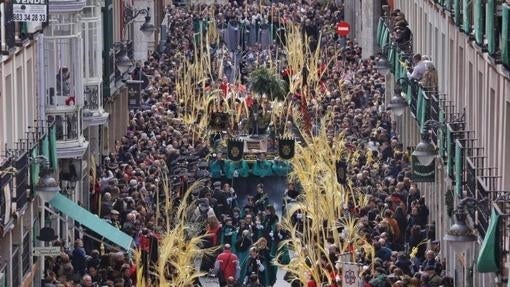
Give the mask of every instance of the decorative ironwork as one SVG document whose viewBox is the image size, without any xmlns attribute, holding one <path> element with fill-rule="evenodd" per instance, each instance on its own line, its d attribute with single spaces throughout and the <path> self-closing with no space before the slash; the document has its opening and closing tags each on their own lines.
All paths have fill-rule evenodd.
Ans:
<svg viewBox="0 0 510 287">
<path fill-rule="evenodd" d="M 21 257 L 22 269 L 22 274 L 23 276 L 29 272 L 30 268 L 30 258 L 31 254 L 30 252 L 31 248 L 30 247 L 31 243 L 30 236 L 30 232 L 26 232 L 24 236 L 23 237 L 23 245 Z"/>
<path fill-rule="evenodd" d="M 86 86 L 84 92 L 85 97 L 85 101 L 84 108 L 90 110 L 95 110 L 99 109 L 99 88 L 96 84 L 91 86 Z"/>
<path fill-rule="evenodd" d="M 62 141 L 74 140 L 78 139 L 80 133 L 78 129 L 78 110 L 74 111 L 74 112 L 51 115 L 47 116 L 49 120 L 54 122 L 56 126 L 56 132 L 57 140 Z"/>
<path fill-rule="evenodd" d="M 27 150 L 23 155 L 17 158 L 14 163 L 14 166 L 16 170 L 15 180 L 16 198 L 15 198 L 17 209 L 23 208 L 28 201 L 29 187 L 28 178 L 29 172 L 29 155 Z"/>
</svg>

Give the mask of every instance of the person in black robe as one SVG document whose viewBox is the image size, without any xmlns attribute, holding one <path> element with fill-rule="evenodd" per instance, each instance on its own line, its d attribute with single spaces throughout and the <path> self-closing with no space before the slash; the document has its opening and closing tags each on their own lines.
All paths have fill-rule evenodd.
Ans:
<svg viewBox="0 0 510 287">
<path fill-rule="evenodd" d="M 242 272 L 241 281 L 247 283 L 247 279 L 252 275 L 257 275 L 259 282 L 264 281 L 265 275 L 265 270 L 266 268 L 263 263 L 263 258 L 259 255 L 259 251 L 255 247 L 251 247 L 249 252 L 249 256 L 244 263 L 242 268 Z"/>
</svg>

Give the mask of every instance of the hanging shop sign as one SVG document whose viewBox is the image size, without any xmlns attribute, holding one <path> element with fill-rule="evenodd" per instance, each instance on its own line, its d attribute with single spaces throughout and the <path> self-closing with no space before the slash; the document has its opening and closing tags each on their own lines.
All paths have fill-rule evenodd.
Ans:
<svg viewBox="0 0 510 287">
<path fill-rule="evenodd" d="M 46 22 L 47 20 L 48 4 L 48 0 L 12 0 L 13 8 L 13 21 L 18 22 Z"/>
</svg>

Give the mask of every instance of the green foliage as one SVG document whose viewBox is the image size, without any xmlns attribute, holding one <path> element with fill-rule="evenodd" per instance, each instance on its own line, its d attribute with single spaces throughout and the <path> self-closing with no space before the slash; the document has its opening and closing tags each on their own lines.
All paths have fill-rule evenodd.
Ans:
<svg viewBox="0 0 510 287">
<path fill-rule="evenodd" d="M 288 87 L 285 81 L 278 75 L 269 69 L 262 67 L 256 69 L 250 74 L 249 83 L 249 87 L 251 91 L 255 93 L 260 95 L 265 94 L 269 96 L 271 100 L 276 99 L 280 100 L 284 100 L 286 96 Z"/>
</svg>

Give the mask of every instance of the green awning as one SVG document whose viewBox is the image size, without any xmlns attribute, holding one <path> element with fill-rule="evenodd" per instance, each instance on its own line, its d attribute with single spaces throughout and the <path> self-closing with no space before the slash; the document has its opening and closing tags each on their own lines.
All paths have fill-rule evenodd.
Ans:
<svg viewBox="0 0 510 287">
<path fill-rule="evenodd" d="M 479 254 L 477 262 L 477 266 L 478 272 L 483 273 L 497 272 L 499 268 L 498 265 L 498 252 L 497 248 L 498 244 L 498 232 L 499 218 L 500 216 L 493 208 L 488 228 L 483 241 Z"/>
<path fill-rule="evenodd" d="M 81 224 L 125 250 L 130 251 L 134 245 L 133 238 L 105 221 L 77 204 L 63 195 L 59 193 L 48 203 L 66 215 L 77 221 Z"/>
</svg>

